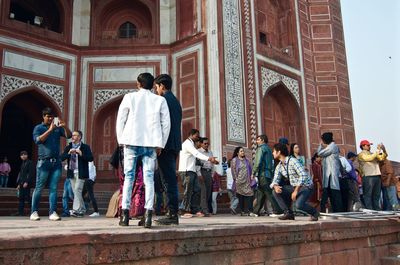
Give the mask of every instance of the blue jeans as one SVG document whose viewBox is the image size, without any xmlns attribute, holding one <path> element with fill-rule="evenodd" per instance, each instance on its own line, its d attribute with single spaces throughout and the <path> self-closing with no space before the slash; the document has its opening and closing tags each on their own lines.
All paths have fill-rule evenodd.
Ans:
<svg viewBox="0 0 400 265">
<path fill-rule="evenodd" d="M 140 159 L 142 160 L 143 168 L 143 177 L 145 188 L 145 209 L 149 210 L 153 210 L 154 198 L 154 176 L 155 162 L 157 158 L 156 151 L 154 147 L 126 146 L 124 148 L 124 173 L 125 175 L 123 187 L 122 204 L 122 209 L 130 209 L 132 190 L 133 185 L 135 180 L 135 176 L 137 160 Z"/>
<path fill-rule="evenodd" d="M 394 185 L 391 186 L 383 187 L 382 192 L 383 192 L 384 210 L 393 210 L 393 207 L 395 207 L 399 204 L 397 196 L 397 191 L 396 186 L 392 186 Z"/>
<path fill-rule="evenodd" d="M 376 176 L 363 176 L 362 178 L 363 196 L 365 204 L 365 208 L 373 210 L 379 210 L 381 209 L 379 201 L 380 201 L 381 187 L 381 179 L 380 175 Z"/>
<path fill-rule="evenodd" d="M 67 178 L 64 183 L 64 187 L 62 200 L 63 208 L 63 212 L 65 215 L 69 215 L 70 214 L 69 212 L 68 201 L 71 200 L 73 201 L 74 195 L 73 196 L 73 191 L 71 185 L 70 179 L 68 178 Z"/>
<path fill-rule="evenodd" d="M 33 193 L 32 198 L 32 206 L 31 213 L 38 211 L 38 207 L 41 197 L 42 190 L 45 186 L 47 181 L 49 182 L 49 205 L 50 203 L 49 215 L 56 211 L 57 205 L 57 186 L 60 179 L 62 167 L 60 159 L 54 162 L 50 162 L 49 160 L 39 160 L 37 164 L 37 169 L 36 186 Z"/>
<path fill-rule="evenodd" d="M 299 190 L 296 198 L 295 205 L 296 209 L 303 211 L 311 215 L 315 215 L 317 213 L 316 209 L 310 206 L 307 202 L 310 196 L 312 195 L 313 189 L 312 187 L 308 187 L 302 186 Z M 274 189 L 273 191 L 273 195 L 276 199 L 276 200 L 280 207 L 284 212 L 287 212 L 292 213 L 291 207 L 292 203 L 291 195 L 294 191 L 294 187 L 289 185 L 285 185 L 281 187 L 283 188 L 281 193 L 276 193 Z"/>
<path fill-rule="evenodd" d="M 158 158 L 158 163 L 160 170 L 160 175 L 165 185 L 167 197 L 167 206 L 171 214 L 178 214 L 178 195 L 179 197 L 176 170 L 176 163 L 177 155 L 174 151 L 168 150 L 163 150 L 161 154 Z"/>
<path fill-rule="evenodd" d="M 6 175 L 0 175 L 0 187 L 7 187 L 8 183 L 8 178 L 10 178 Z"/>
</svg>

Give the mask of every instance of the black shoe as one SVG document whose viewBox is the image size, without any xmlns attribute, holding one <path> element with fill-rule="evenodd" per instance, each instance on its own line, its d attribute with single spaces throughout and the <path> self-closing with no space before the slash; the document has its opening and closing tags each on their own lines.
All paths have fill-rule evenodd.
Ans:
<svg viewBox="0 0 400 265">
<path fill-rule="evenodd" d="M 179 225 L 179 220 L 178 215 L 175 214 L 171 214 L 164 218 L 160 218 L 160 219 L 153 221 L 158 225 Z"/>
<path fill-rule="evenodd" d="M 138 226 L 144 226 L 145 220 L 145 215 L 143 215 L 139 221 L 138 224 Z"/>
<path fill-rule="evenodd" d="M 293 213 L 290 213 L 288 212 L 286 213 L 282 216 L 278 217 L 279 220 L 295 220 L 295 217 Z"/>
<path fill-rule="evenodd" d="M 146 210 L 145 214 L 145 218 L 144 227 L 147 228 L 151 228 L 152 222 L 152 212 L 154 211 L 150 210 Z"/>
<path fill-rule="evenodd" d="M 122 226 L 129 226 L 129 211 L 128 209 L 124 209 L 120 217 L 119 225 Z"/>
<path fill-rule="evenodd" d="M 311 215 L 309 220 L 312 221 L 318 221 L 318 217 L 319 215 L 317 211 L 314 215 Z"/>
</svg>

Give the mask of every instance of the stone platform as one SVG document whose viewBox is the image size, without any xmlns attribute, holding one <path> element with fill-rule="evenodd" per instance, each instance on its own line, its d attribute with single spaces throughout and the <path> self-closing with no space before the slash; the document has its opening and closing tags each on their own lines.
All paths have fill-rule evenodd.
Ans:
<svg viewBox="0 0 400 265">
<path fill-rule="evenodd" d="M 188 264 L 192 265 L 209 264 L 345 264 L 357 265 L 374 264 L 399 264 L 400 244 L 400 224 L 398 219 L 386 220 L 351 220 L 347 219 L 323 220 L 316 222 L 309 222 L 307 217 L 300 217 L 293 221 L 283 221 L 270 217 L 260 217 L 256 218 L 227 215 L 217 215 L 212 217 L 180 219 L 180 226 L 165 227 L 155 226 L 151 229 L 146 229 L 136 226 L 137 220 L 131 220 L 129 227 L 119 227 L 117 218 L 94 218 L 85 217 L 81 219 L 65 218 L 58 222 L 50 222 L 45 215 L 39 222 L 29 221 L 27 217 L 0 217 L 0 264 L 164 264 Z"/>
</svg>

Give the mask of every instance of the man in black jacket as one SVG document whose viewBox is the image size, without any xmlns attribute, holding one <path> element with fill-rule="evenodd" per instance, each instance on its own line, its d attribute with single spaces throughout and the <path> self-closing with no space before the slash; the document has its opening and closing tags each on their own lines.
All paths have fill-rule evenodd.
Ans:
<svg viewBox="0 0 400 265">
<path fill-rule="evenodd" d="M 162 181 L 165 183 L 167 196 L 167 204 L 169 211 L 167 217 L 154 221 L 161 225 L 178 225 L 179 222 L 178 217 L 178 190 L 176 172 L 176 160 L 182 147 L 181 140 L 181 133 L 182 111 L 181 105 L 177 99 L 173 94 L 171 90 L 172 84 L 172 80 L 170 76 L 166 74 L 160 74 L 155 80 L 156 91 L 158 95 L 162 96 L 166 99 L 170 115 L 171 127 L 169 136 L 166 144 L 164 148 L 158 156 L 158 163 L 160 170 Z"/>
<path fill-rule="evenodd" d="M 21 151 L 20 153 L 20 157 L 22 161 L 20 171 L 18 175 L 17 182 L 17 187 L 19 194 L 19 199 L 18 216 L 23 216 L 24 214 L 24 206 L 25 202 L 29 202 L 30 194 L 30 186 L 31 186 L 34 174 L 34 166 L 32 161 L 28 159 L 28 155 L 27 151 Z"/>
<path fill-rule="evenodd" d="M 72 132 L 72 142 L 68 144 L 65 148 L 61 158 L 63 161 L 67 159 L 67 178 L 70 178 L 72 188 L 74 193 L 73 210 L 70 216 L 77 217 L 83 217 L 86 210 L 84 202 L 82 195 L 82 191 L 84 186 L 85 180 L 89 178 L 89 162 L 93 161 L 93 155 L 89 145 L 82 143 L 82 132 L 77 130 Z"/>
</svg>

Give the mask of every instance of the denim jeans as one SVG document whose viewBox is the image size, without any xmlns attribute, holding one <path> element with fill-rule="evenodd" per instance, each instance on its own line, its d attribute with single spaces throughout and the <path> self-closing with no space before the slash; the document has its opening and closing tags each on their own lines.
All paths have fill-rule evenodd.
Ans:
<svg viewBox="0 0 400 265">
<path fill-rule="evenodd" d="M 10 178 L 6 175 L 0 175 L 0 187 L 7 187 L 8 183 L 8 178 Z"/>
<path fill-rule="evenodd" d="M 64 214 L 69 216 L 69 210 L 68 201 L 71 200 L 73 201 L 74 197 L 73 192 L 71 185 L 70 179 L 68 178 L 67 178 L 64 183 L 63 198 L 62 196 L 63 212 Z"/>
<path fill-rule="evenodd" d="M 38 206 L 41 198 L 41 194 L 43 189 L 48 181 L 49 185 L 49 205 L 50 203 L 49 215 L 56 211 L 57 207 L 57 186 L 60 179 L 62 167 L 61 162 L 58 158 L 55 162 L 51 162 L 48 160 L 39 160 L 37 163 L 37 167 L 36 186 L 33 193 L 32 198 L 32 206 L 31 213 L 38 211 Z"/>
<path fill-rule="evenodd" d="M 228 190 L 228 194 L 230 201 L 230 209 L 235 210 L 238 206 L 238 204 L 239 202 L 235 192 L 232 190 L 228 189 L 227 192 Z"/>
<path fill-rule="evenodd" d="M 304 186 L 299 189 L 296 199 L 295 204 L 296 209 L 303 211 L 311 215 L 315 215 L 317 211 L 316 210 L 316 209 L 310 206 L 307 201 L 308 201 L 309 197 L 312 195 L 313 189 L 312 187 L 306 187 Z M 288 212 L 290 213 L 292 212 L 291 208 L 292 202 L 291 195 L 294 191 L 294 187 L 289 185 L 286 185 L 282 186 L 282 192 L 280 193 L 276 193 L 274 189 L 273 194 L 276 199 L 276 200 L 280 207 L 284 212 Z"/>
<path fill-rule="evenodd" d="M 379 210 L 381 209 L 379 201 L 380 201 L 381 187 L 381 179 L 380 175 L 376 176 L 362 176 L 363 195 L 365 206 L 368 209 L 375 210 Z"/>
<path fill-rule="evenodd" d="M 155 163 L 157 158 L 156 151 L 154 147 L 126 146 L 124 148 L 124 171 L 125 177 L 123 186 L 122 205 L 122 209 L 130 209 L 131 203 L 132 188 L 135 180 L 136 165 L 139 158 L 142 160 L 143 168 L 143 177 L 145 188 L 145 209 L 149 210 L 153 210 L 154 198 L 154 177 Z"/>
<path fill-rule="evenodd" d="M 160 170 L 160 175 L 162 180 L 165 185 L 166 192 L 167 196 L 167 206 L 171 214 L 177 214 L 178 210 L 178 199 L 179 195 L 178 188 L 176 172 L 176 161 L 177 155 L 174 151 L 170 150 L 164 150 L 158 158 L 158 163 Z"/>
<path fill-rule="evenodd" d="M 383 187 L 382 192 L 383 190 L 383 198 L 385 203 L 386 200 L 386 205 L 384 204 L 386 207 L 384 207 L 384 210 L 393 210 L 393 207 L 395 207 L 399 204 L 397 196 L 397 191 L 396 186 L 392 185 L 392 186 Z"/>
</svg>

